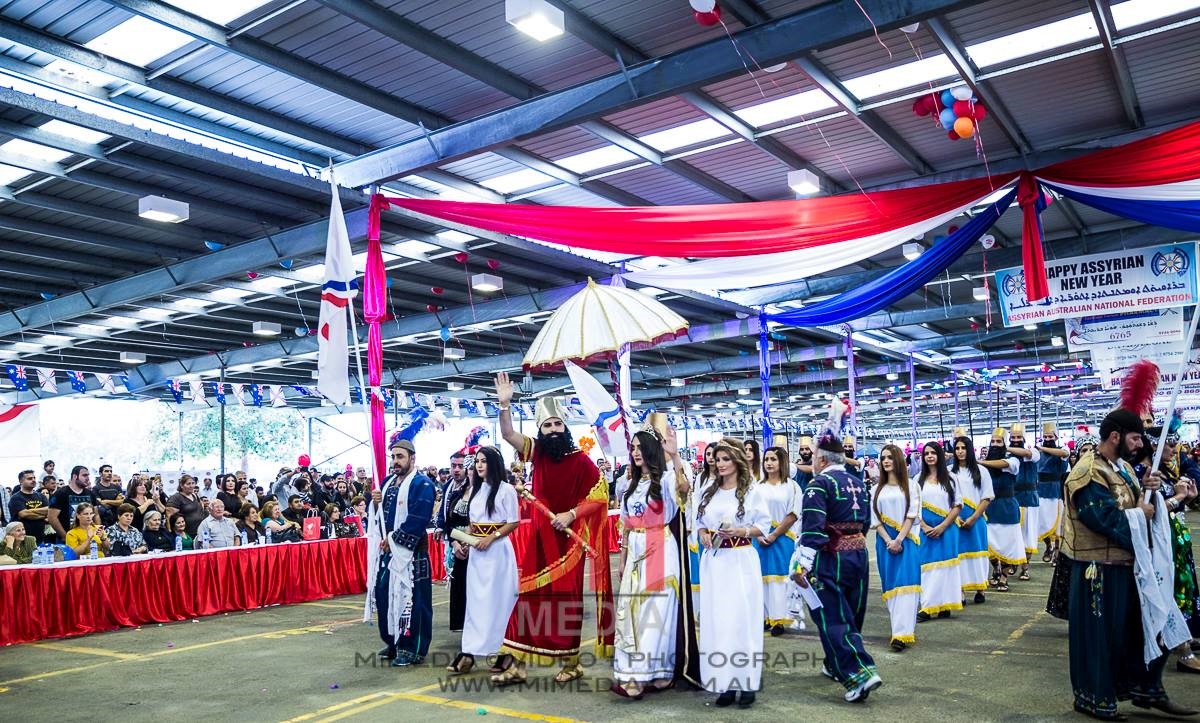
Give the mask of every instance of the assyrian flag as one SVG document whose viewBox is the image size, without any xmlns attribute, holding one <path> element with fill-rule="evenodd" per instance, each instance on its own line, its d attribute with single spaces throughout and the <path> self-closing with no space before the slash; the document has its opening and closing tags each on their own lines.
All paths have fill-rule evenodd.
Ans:
<svg viewBox="0 0 1200 723">
<path fill-rule="evenodd" d="M 286 406 L 287 402 L 284 393 L 284 385 L 276 385 L 270 387 L 271 407 L 279 407 Z"/>
<path fill-rule="evenodd" d="M 346 405 L 349 401 L 348 313 L 352 313 L 351 300 L 357 295 L 358 283 L 355 277 L 351 248 L 336 184 L 330 173 L 331 205 L 325 264 L 325 278 L 322 287 L 320 314 L 318 325 L 318 376 L 317 389 L 334 404 Z"/>
<path fill-rule="evenodd" d="M 566 361 L 566 368 L 589 423 L 595 428 L 600 445 L 606 456 L 610 456 L 617 460 L 625 460 L 628 456 L 629 452 L 624 433 L 620 411 L 616 401 L 593 376 L 572 362 Z"/>
<path fill-rule="evenodd" d="M 53 394 L 57 392 L 57 384 L 55 378 L 55 373 L 53 369 L 47 368 L 36 368 L 36 371 L 42 391 Z"/>
<path fill-rule="evenodd" d="M 199 404 L 205 403 L 205 396 L 203 382 L 199 381 L 190 381 L 189 384 L 190 397 L 193 402 Z"/>
<path fill-rule="evenodd" d="M 102 389 L 106 392 L 112 394 L 116 393 L 115 383 L 112 375 L 110 374 L 97 373 L 95 376 Z"/>
<path fill-rule="evenodd" d="M 183 400 L 183 394 L 180 380 L 176 379 L 173 379 L 168 382 L 168 388 L 172 395 L 176 404 L 182 404 Z"/>
<path fill-rule="evenodd" d="M 240 407 L 245 405 L 244 391 L 245 385 L 241 383 L 230 383 L 231 393 Z"/>
<path fill-rule="evenodd" d="M 10 364 L 6 366 L 6 373 L 17 391 L 28 391 L 28 380 L 26 374 L 26 370 L 24 366 Z"/>
<path fill-rule="evenodd" d="M 87 387 L 84 375 L 84 373 L 80 371 L 68 371 L 68 379 L 71 386 L 75 392 L 82 393 L 87 392 Z"/>
</svg>

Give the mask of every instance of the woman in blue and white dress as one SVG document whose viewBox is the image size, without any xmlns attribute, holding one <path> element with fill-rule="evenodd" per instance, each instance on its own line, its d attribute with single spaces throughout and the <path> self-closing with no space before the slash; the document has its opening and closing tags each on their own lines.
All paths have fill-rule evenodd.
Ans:
<svg viewBox="0 0 1200 723">
<path fill-rule="evenodd" d="M 681 589 L 684 558 L 671 523 L 681 511 L 680 502 L 686 498 L 690 485 L 685 466 L 680 457 L 674 430 L 669 429 L 662 439 L 652 430 L 639 431 L 632 440 L 630 478 L 618 498 L 624 537 L 621 558 L 621 574 L 615 617 L 613 674 L 615 683 L 610 690 L 622 697 L 640 701 L 646 686 L 661 690 L 671 687 L 680 676 L 699 686 L 698 661 L 687 660 L 695 649 L 692 639 L 679 640 L 678 635 L 693 636 L 692 624 L 679 625 L 680 620 L 690 620 L 683 605 L 687 592 Z"/>
<path fill-rule="evenodd" d="M 959 555 L 959 532 L 956 522 L 962 508 L 961 494 L 949 472 L 941 445 L 935 442 L 927 442 L 922 449 L 921 494 L 921 528 L 923 535 L 921 543 L 921 600 L 917 620 L 923 623 L 935 615 L 940 618 L 949 618 L 951 610 L 962 610 L 962 605 Z"/>
<path fill-rule="evenodd" d="M 964 598 L 968 592 L 974 592 L 973 601 L 977 605 L 985 602 L 983 591 L 987 589 L 990 570 L 988 529 L 985 515 L 994 494 L 991 475 L 987 468 L 978 464 L 971 439 L 965 436 L 957 436 L 954 440 L 954 459 L 950 471 L 960 493 L 964 507 L 958 523 L 960 534 L 959 551 L 961 588 Z"/>
<path fill-rule="evenodd" d="M 795 622 L 789 609 L 789 595 L 794 584 L 789 580 L 789 568 L 791 557 L 795 549 L 795 535 L 789 531 L 797 519 L 794 511 L 799 488 L 787 475 L 789 464 L 787 451 L 780 447 L 769 447 L 763 454 L 763 480 L 756 485 L 760 496 L 766 504 L 771 520 L 771 528 L 761 537 L 754 540 L 762 571 L 764 606 L 764 623 L 773 636 L 781 636 Z"/>
<path fill-rule="evenodd" d="M 921 594 L 921 556 L 919 532 L 916 528 L 921 511 L 920 490 L 908 477 L 904 453 L 895 445 L 886 445 L 881 452 L 879 461 L 880 475 L 871 498 L 872 526 L 876 532 L 876 563 L 880 575 L 882 595 L 888 610 L 891 626 L 891 650 L 901 652 L 916 641 L 915 628 Z"/>
</svg>

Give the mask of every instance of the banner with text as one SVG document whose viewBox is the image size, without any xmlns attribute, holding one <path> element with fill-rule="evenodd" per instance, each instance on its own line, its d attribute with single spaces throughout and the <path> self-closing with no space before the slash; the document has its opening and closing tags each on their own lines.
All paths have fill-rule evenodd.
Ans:
<svg viewBox="0 0 1200 723">
<path fill-rule="evenodd" d="M 1158 365 L 1160 370 L 1160 384 L 1171 384 L 1175 381 L 1180 363 L 1185 353 L 1185 341 L 1118 347 L 1097 347 L 1090 349 L 1094 368 L 1100 379 L 1102 387 L 1106 389 L 1118 389 L 1129 366 L 1141 359 L 1148 359 Z M 1189 386 L 1200 384 L 1200 369 L 1195 368 L 1197 353 L 1194 349 L 1190 356 L 1191 364 L 1184 378 L 1184 383 Z"/>
<path fill-rule="evenodd" d="M 1138 314 L 1110 315 L 1068 318 L 1064 320 L 1068 349 L 1073 352 L 1104 346 L 1121 346 L 1178 341 L 1183 339 L 1184 325 L 1182 307 Z"/>
<path fill-rule="evenodd" d="M 1003 324 L 1010 327 L 1062 318 L 1142 311 L 1197 304 L 1196 244 L 1192 242 L 1045 261 L 1050 293 L 1046 299 L 1031 303 L 1026 299 L 1023 269 L 1019 267 L 996 271 L 995 278 Z"/>
</svg>

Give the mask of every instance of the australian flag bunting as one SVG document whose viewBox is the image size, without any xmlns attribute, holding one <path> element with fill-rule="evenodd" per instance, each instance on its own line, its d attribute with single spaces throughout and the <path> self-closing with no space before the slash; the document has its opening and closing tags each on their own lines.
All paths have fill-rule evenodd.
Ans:
<svg viewBox="0 0 1200 723">
<path fill-rule="evenodd" d="M 68 378 L 71 386 L 75 392 L 82 393 L 87 392 L 87 387 L 83 372 L 77 371 L 68 371 Z"/>
<path fill-rule="evenodd" d="M 182 404 L 183 400 L 183 393 L 180 380 L 176 379 L 173 379 L 168 382 L 168 387 L 173 397 L 176 404 Z"/>
</svg>

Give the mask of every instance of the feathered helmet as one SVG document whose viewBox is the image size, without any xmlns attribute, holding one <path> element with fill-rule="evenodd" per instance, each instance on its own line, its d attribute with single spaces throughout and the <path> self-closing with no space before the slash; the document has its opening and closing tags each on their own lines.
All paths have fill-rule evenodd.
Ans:
<svg viewBox="0 0 1200 723">
<path fill-rule="evenodd" d="M 1112 431 L 1145 434 L 1144 416 L 1152 415 L 1151 402 L 1156 392 L 1160 377 L 1159 367 L 1151 361 L 1143 359 L 1131 365 L 1127 374 L 1122 381 L 1118 407 L 1106 415 L 1100 426 L 1101 437 L 1107 437 Z"/>
<path fill-rule="evenodd" d="M 389 439 L 388 448 L 397 446 L 400 441 L 407 441 L 411 444 L 417 435 L 428 425 L 438 429 L 443 429 L 446 421 L 441 411 L 435 408 L 432 413 L 423 406 L 417 405 L 408 415 L 408 421 L 406 425 L 392 434 Z"/>
<path fill-rule="evenodd" d="M 458 452 L 465 456 L 470 456 L 475 454 L 483 444 L 484 439 L 490 438 L 490 433 L 486 427 L 482 426 L 477 426 L 470 430 L 466 437 L 464 445 Z"/>
<path fill-rule="evenodd" d="M 849 406 L 844 401 L 835 397 L 831 402 L 829 415 L 816 441 L 816 448 L 837 454 L 845 454 L 845 449 L 843 442 L 843 429 L 845 417 L 849 410 Z"/>
</svg>

